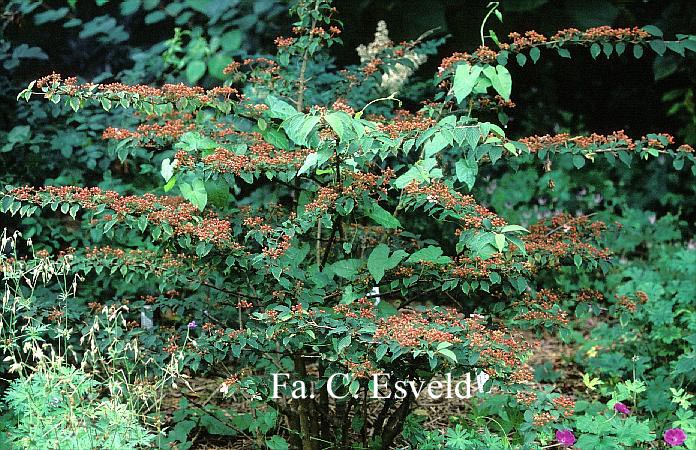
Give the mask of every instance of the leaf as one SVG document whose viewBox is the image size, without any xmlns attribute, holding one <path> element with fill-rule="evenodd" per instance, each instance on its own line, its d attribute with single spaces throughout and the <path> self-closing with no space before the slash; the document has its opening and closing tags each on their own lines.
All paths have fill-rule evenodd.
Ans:
<svg viewBox="0 0 696 450">
<path fill-rule="evenodd" d="M 161 167 L 161 171 L 160 172 L 166 182 L 170 182 L 169 181 L 172 177 L 174 172 L 175 164 L 171 163 L 169 158 L 167 158 L 162 161 Z"/>
<path fill-rule="evenodd" d="M 265 443 L 269 450 L 289 450 L 289 445 L 287 441 L 282 437 L 278 435 L 274 435 L 269 439 L 267 439 Z"/>
<path fill-rule="evenodd" d="M 185 132 L 181 137 L 179 141 L 174 147 L 178 149 L 183 149 L 187 151 L 195 151 L 200 150 L 213 149 L 217 147 L 217 143 L 211 139 L 203 136 L 197 132 Z"/>
<path fill-rule="evenodd" d="M 205 207 L 207 203 L 207 194 L 204 182 L 199 179 L 195 179 L 191 184 L 183 182 L 179 184 L 179 187 L 183 197 L 190 202 L 200 210 L 202 211 Z"/>
<path fill-rule="evenodd" d="M 573 164 L 577 169 L 581 169 L 585 164 L 585 158 L 583 155 L 575 154 L 577 155 L 573 155 L 572 160 Z"/>
<path fill-rule="evenodd" d="M 428 158 L 439 152 L 448 146 L 452 142 L 446 138 L 442 132 L 437 132 L 439 133 L 434 134 L 431 139 L 427 141 L 423 148 L 425 157 Z"/>
<path fill-rule="evenodd" d="M 527 57 L 522 53 L 518 53 L 516 57 L 516 60 L 519 66 L 524 66 L 527 60 Z"/>
<path fill-rule="evenodd" d="M 31 134 L 31 130 L 30 126 L 26 125 L 18 125 L 13 127 L 7 135 L 7 141 L 13 144 L 27 141 Z"/>
<path fill-rule="evenodd" d="M 350 335 L 347 335 L 344 337 L 338 342 L 337 347 L 337 353 L 341 353 L 343 349 L 344 349 L 350 345 L 351 341 L 352 340 Z"/>
<path fill-rule="evenodd" d="M 208 71 L 210 75 L 218 79 L 223 80 L 228 77 L 224 74 L 224 70 L 233 60 L 232 58 L 223 54 L 218 54 L 211 57 L 208 61 Z"/>
<path fill-rule="evenodd" d="M 373 199 L 369 199 L 370 202 L 367 206 L 366 215 L 380 225 L 386 228 L 399 228 L 401 225 L 398 219 L 397 219 L 389 212 L 383 208 Z"/>
<path fill-rule="evenodd" d="M 409 254 L 402 250 L 398 250 L 389 257 L 389 247 L 385 244 L 380 244 L 376 247 L 375 247 L 368 258 L 367 266 L 368 270 L 378 284 L 382 279 L 386 270 L 389 270 L 397 266 L 402 259 Z"/>
<path fill-rule="evenodd" d="M 576 254 L 575 256 L 574 254 L 574 263 L 577 268 L 581 267 L 582 263 L 582 258 L 581 256 Z"/>
<path fill-rule="evenodd" d="M 145 24 L 150 25 L 160 22 L 165 19 L 166 19 L 167 16 L 165 12 L 160 10 L 156 10 L 151 12 L 145 16 L 144 20 Z"/>
<path fill-rule="evenodd" d="M 70 10 L 66 7 L 63 7 L 53 10 L 52 9 L 39 13 L 34 16 L 34 21 L 35 25 L 41 25 L 45 23 L 50 22 L 56 21 L 62 19 Z"/>
<path fill-rule="evenodd" d="M 490 66 L 486 67 L 483 71 L 484 75 L 490 80 L 494 88 L 504 99 L 508 100 L 510 99 L 512 84 L 512 79 L 508 70 L 503 65 L 499 65 L 494 67 Z"/>
<path fill-rule="evenodd" d="M 43 50 L 38 47 L 30 47 L 26 44 L 20 44 L 19 46 L 15 47 L 12 53 L 12 58 L 19 59 L 35 59 L 48 60 L 48 56 Z"/>
<path fill-rule="evenodd" d="M 491 147 L 488 153 L 492 164 L 494 165 L 501 157 L 503 152 L 503 148 L 500 146 L 495 146 Z"/>
<path fill-rule="evenodd" d="M 332 129 L 336 134 L 340 140 L 344 140 L 346 133 L 351 127 L 351 122 L 352 118 L 346 113 L 342 111 L 336 111 L 325 115 L 324 118 Z"/>
<path fill-rule="evenodd" d="M 494 236 L 494 240 L 496 248 L 501 252 L 504 250 L 506 243 L 506 238 L 504 234 L 496 233 Z"/>
<path fill-rule="evenodd" d="M 267 113 L 270 117 L 284 120 L 294 115 L 297 115 L 298 113 L 296 109 L 286 102 L 272 95 L 268 95 L 265 100 L 265 102 L 269 107 Z"/>
<path fill-rule="evenodd" d="M 361 259 L 348 259 L 344 260 L 338 261 L 330 265 L 331 271 L 338 276 L 345 279 L 352 279 L 358 272 L 363 263 Z"/>
<path fill-rule="evenodd" d="M 602 47 L 602 49 L 606 57 L 609 58 L 613 52 L 614 48 L 612 43 L 608 42 L 605 42 Z"/>
<path fill-rule="evenodd" d="M 466 184 L 469 191 L 472 189 L 475 183 L 478 172 L 478 167 L 476 162 L 469 159 L 461 159 L 457 161 L 455 166 L 456 174 L 458 180 Z"/>
<path fill-rule="evenodd" d="M 238 29 L 233 29 L 223 34 L 220 38 L 222 48 L 226 51 L 230 52 L 238 50 L 241 46 L 243 37 L 242 31 Z"/>
<path fill-rule="evenodd" d="M 665 52 L 667 47 L 664 41 L 659 39 L 655 39 L 657 40 L 653 40 L 649 41 L 649 45 L 658 55 L 662 56 Z"/>
<path fill-rule="evenodd" d="M 641 58 L 644 52 L 644 51 L 643 47 L 639 44 L 635 44 L 633 47 L 633 54 L 636 59 L 637 59 Z"/>
<path fill-rule="evenodd" d="M 558 47 L 557 51 L 559 55 L 560 56 L 564 58 L 571 58 L 570 52 L 567 49 Z"/>
<path fill-rule="evenodd" d="M 410 255 L 406 262 L 420 262 L 422 261 L 440 263 L 446 263 L 451 260 L 449 257 L 443 256 L 443 250 L 439 247 L 433 246 L 429 246 L 424 248 L 417 251 Z"/>
<path fill-rule="evenodd" d="M 297 173 L 299 175 L 300 175 L 306 172 L 311 168 L 316 165 L 319 159 L 319 154 L 315 152 L 311 152 L 313 153 L 308 154 L 303 164 Z"/>
<path fill-rule="evenodd" d="M 657 27 L 653 25 L 647 25 L 642 28 L 642 30 L 654 36 L 656 36 L 662 38 L 663 36 L 663 32 Z"/>
<path fill-rule="evenodd" d="M 445 348 L 437 351 L 439 353 L 446 357 L 455 363 L 458 363 L 457 358 L 455 353 L 451 350 Z"/>
<path fill-rule="evenodd" d="M 437 162 L 434 158 L 430 158 L 416 162 L 406 173 L 405 173 L 398 177 L 394 182 L 395 187 L 402 189 L 413 181 L 418 181 L 419 183 L 430 179 L 430 172 L 435 166 Z"/>
<path fill-rule="evenodd" d="M 508 225 L 504 226 L 501 230 L 502 233 L 514 232 L 519 231 L 529 233 L 529 230 L 519 225 L 514 225 L 513 223 L 512 225 Z"/>
<path fill-rule="evenodd" d="M 316 125 L 321 121 L 320 117 L 316 116 L 301 114 L 298 113 L 284 120 L 281 126 L 286 132 L 289 138 L 297 144 L 302 146 L 307 145 L 307 138 Z"/>
<path fill-rule="evenodd" d="M 539 48 L 535 47 L 534 46 L 531 50 L 530 48 L 530 56 L 534 64 L 537 62 L 540 56 L 540 52 Z"/>
<path fill-rule="evenodd" d="M 186 71 L 186 76 L 189 83 L 194 84 L 203 77 L 206 71 L 206 63 L 200 60 L 195 60 L 190 62 L 187 66 Z"/>
<path fill-rule="evenodd" d="M 453 91 L 458 103 L 462 103 L 471 93 L 478 80 L 483 68 L 477 65 L 473 66 L 469 64 L 461 64 L 457 66 L 453 83 Z"/>
<path fill-rule="evenodd" d="M 590 52 L 593 59 L 596 59 L 599 54 L 600 54 L 601 50 L 601 48 L 599 44 L 594 42 L 590 48 Z"/>
</svg>

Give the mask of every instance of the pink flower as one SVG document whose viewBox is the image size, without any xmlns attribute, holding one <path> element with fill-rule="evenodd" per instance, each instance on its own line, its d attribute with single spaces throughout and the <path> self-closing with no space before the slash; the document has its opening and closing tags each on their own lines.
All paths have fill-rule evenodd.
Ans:
<svg viewBox="0 0 696 450">
<path fill-rule="evenodd" d="M 195 321 L 191 321 L 187 326 L 190 330 L 197 328 L 197 325 Z"/>
<path fill-rule="evenodd" d="M 663 435 L 665 442 L 671 446 L 680 446 L 684 443 L 687 438 L 686 433 L 682 429 L 678 428 L 673 428 L 665 431 Z"/>
<path fill-rule="evenodd" d="M 624 404 L 620 402 L 617 402 L 614 406 L 614 410 L 619 413 L 625 414 L 626 415 L 630 415 L 631 413 L 630 409 Z"/>
<path fill-rule="evenodd" d="M 564 430 L 557 430 L 555 434 L 557 441 L 562 445 L 568 447 L 573 445 L 577 441 L 571 429 L 566 429 Z"/>
</svg>

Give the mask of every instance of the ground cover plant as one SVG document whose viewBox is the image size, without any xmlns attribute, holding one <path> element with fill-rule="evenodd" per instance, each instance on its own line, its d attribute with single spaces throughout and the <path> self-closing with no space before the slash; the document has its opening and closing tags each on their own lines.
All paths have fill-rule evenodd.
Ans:
<svg viewBox="0 0 696 450">
<path fill-rule="evenodd" d="M 573 55 L 589 53 L 592 60 L 639 59 L 651 54 L 692 60 L 696 37 L 685 33 L 667 37 L 657 26 L 569 28 L 547 35 L 528 30 L 500 39 L 492 29 L 504 19 L 498 3 L 489 4 L 480 24 L 480 45 L 473 51 L 452 53 L 439 61 L 434 73 L 421 74 L 446 38 L 434 30 L 394 43 L 384 21 L 357 51 L 359 64 L 342 66 L 331 56 L 348 24 L 330 0 L 292 1 L 285 33 L 273 40 L 273 51 L 235 59 L 224 52 L 243 47 L 241 27 L 259 19 L 258 8 L 245 15 L 184 2 L 148 13 L 146 23 L 172 19 L 180 26 L 168 40 L 139 55 L 140 67 L 115 81 L 108 74 L 91 81 L 54 73 L 39 77 L 18 93 L 16 101 L 30 104 L 29 121 L 6 132 L 1 152 L 16 156 L 3 177 L 0 211 L 13 228 L 3 231 L 0 259 L 4 285 L 1 329 L 3 386 L 2 440 L 7 448 L 194 448 L 203 445 L 306 450 L 356 448 L 480 449 L 573 447 L 582 449 L 696 447 L 693 391 L 696 371 L 696 253 L 693 242 L 693 185 L 696 157 L 692 146 L 661 130 L 634 137 L 621 130 L 579 134 L 539 127 L 538 135 L 512 136 L 506 130 L 514 118 L 515 73 L 551 57 L 559 64 L 575 64 Z M 49 144 L 79 158 L 49 182 L 23 167 L 31 161 L 20 148 L 38 155 Z M 474 379 L 474 397 L 441 415 L 424 407 L 448 379 Z M 631 203 L 635 179 L 649 179 L 666 190 L 660 216 Z M 90 36 L 107 23 L 106 36 L 128 38 L 113 20 L 103 19 L 80 32 Z M 23 57 L 42 57 L 28 46 L 8 53 L 6 69 L 13 69 Z M 136 82 L 159 69 L 174 78 L 160 85 Z M 62 20 L 71 9 L 42 11 L 41 20 Z M 207 17 L 209 28 L 185 27 L 196 13 Z M 142 2 L 123 2 L 121 14 L 138 11 Z M 550 345 L 559 347 L 546 361 L 538 358 Z M 275 2 L 264 2 L 263 11 L 277 13 Z M 51 116 L 54 130 L 38 120 Z M 77 125 L 69 134 L 61 122 Z"/>
</svg>

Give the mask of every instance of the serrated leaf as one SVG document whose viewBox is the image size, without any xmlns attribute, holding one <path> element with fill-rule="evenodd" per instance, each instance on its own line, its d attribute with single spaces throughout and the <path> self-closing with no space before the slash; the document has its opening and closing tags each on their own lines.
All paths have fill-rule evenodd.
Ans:
<svg viewBox="0 0 696 450">
<path fill-rule="evenodd" d="M 370 199 L 370 202 L 367 206 L 366 211 L 366 215 L 380 225 L 386 228 L 399 228 L 401 225 L 398 219 L 397 219 L 389 212 L 383 208 L 374 200 Z"/>
<path fill-rule="evenodd" d="M 199 179 L 195 179 L 191 184 L 183 182 L 179 184 L 179 187 L 183 197 L 190 202 L 200 210 L 202 211 L 205 207 L 207 203 L 207 194 L 204 182 Z"/>
<path fill-rule="evenodd" d="M 457 66 L 453 83 L 453 92 L 459 104 L 462 103 L 471 93 L 478 80 L 483 68 L 477 65 L 473 66 L 469 64 L 461 64 Z"/>
<path fill-rule="evenodd" d="M 478 172 L 478 166 L 475 161 L 468 159 L 461 159 L 456 162 L 455 167 L 457 179 L 461 182 L 465 183 L 469 191 L 472 189 L 475 183 Z"/>
</svg>

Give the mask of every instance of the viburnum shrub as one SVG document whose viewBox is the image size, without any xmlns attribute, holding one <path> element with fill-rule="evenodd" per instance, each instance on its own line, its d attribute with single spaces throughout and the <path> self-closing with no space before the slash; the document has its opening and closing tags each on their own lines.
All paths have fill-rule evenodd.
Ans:
<svg viewBox="0 0 696 450">
<path fill-rule="evenodd" d="M 508 61 L 536 63 L 544 49 L 568 58 L 573 47 L 588 47 L 593 57 L 613 55 L 696 51 L 696 39 L 682 35 L 668 42 L 656 27 L 616 29 L 562 30 L 552 36 L 512 33 L 509 43 L 481 34 L 482 45 L 472 53 L 457 53 L 443 60 L 419 107 L 403 110 L 398 93 L 407 90 L 410 78 L 438 43 L 425 35 L 413 41 L 392 43 L 382 24 L 373 43 L 360 49 L 361 65 L 337 69 L 327 51 L 340 42 L 341 24 L 329 0 L 298 0 L 289 10 L 296 19 L 291 36 L 276 38 L 277 54 L 233 62 L 224 69 L 229 81 L 212 89 L 173 83 L 162 86 L 84 83 L 54 74 L 36 80 L 17 97 L 29 101 L 34 95 L 73 108 L 122 108 L 132 111 L 130 122 L 104 130 L 103 136 L 128 172 L 139 175 L 138 183 L 118 193 L 95 186 L 7 186 L 1 197 L 2 212 L 27 216 L 47 208 L 73 218 L 91 242 L 87 247 L 64 249 L 61 254 L 100 293 L 124 292 L 156 312 L 154 324 L 135 329 L 152 355 L 175 354 L 184 373 L 222 379 L 220 391 L 246 399 L 254 413 L 247 426 L 261 446 L 312 449 L 349 447 L 355 442 L 389 449 L 400 434 L 417 401 L 414 389 L 398 396 L 394 382 L 407 379 L 415 386 L 445 377 L 485 372 L 490 378 L 486 385 L 515 393 L 533 375 L 525 362 L 537 344 L 524 329 L 555 330 L 569 321 L 561 305 L 581 295 L 561 291 L 554 277 L 574 271 L 598 278 L 610 267 L 612 254 L 602 236 L 613 225 L 592 219 L 592 215 L 553 214 L 526 228 L 505 219 L 507 210 L 492 211 L 470 193 L 477 183 L 491 183 L 500 166 L 534 165 L 549 172 L 554 165 L 582 168 L 588 163 L 630 166 L 632 160 L 668 157 L 677 171 L 687 165 L 696 173 L 694 150 L 662 132 L 633 138 L 620 131 L 605 135 L 573 136 L 562 134 L 510 139 L 503 129 L 513 90 Z M 543 411 L 542 425 L 556 421 L 562 434 L 569 399 L 553 397 L 556 409 Z M 292 399 L 296 379 L 314 383 L 316 395 Z M 384 380 L 383 399 L 373 400 L 374 373 L 391 375 Z M 530 436 L 542 444 L 556 441 L 555 431 L 548 427 Z M 289 374 L 285 386 L 275 393 L 272 374 Z M 333 374 L 350 374 L 334 378 L 333 399 L 325 385 Z"/>
</svg>

